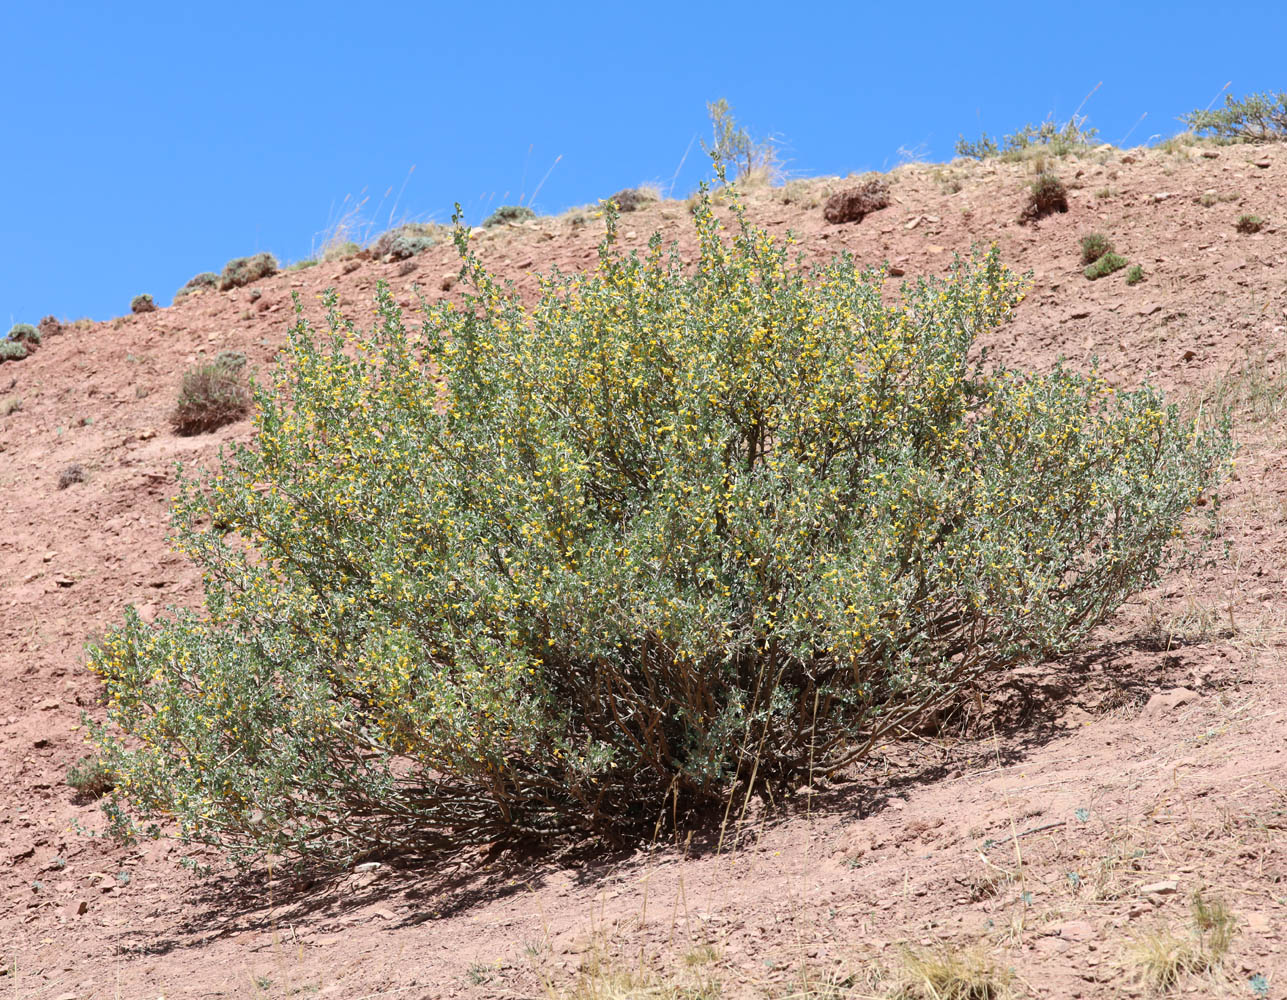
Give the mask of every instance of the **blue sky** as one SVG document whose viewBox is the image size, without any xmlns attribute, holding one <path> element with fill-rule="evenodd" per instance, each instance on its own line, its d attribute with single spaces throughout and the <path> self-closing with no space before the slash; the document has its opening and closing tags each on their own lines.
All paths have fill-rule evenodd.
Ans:
<svg viewBox="0 0 1287 1000">
<path fill-rule="evenodd" d="M 1287 63 L 1277 42 L 1287 37 L 1287 9 L 1279 3 L 1204 4 L 880 3 L 708 4 L 240 2 L 201 5 L 143 1 L 128 3 L 4 3 L 0 11 L 6 70 L 0 101 L 7 145 L 0 167 L 8 202 L 0 216 L 0 322 L 123 315 L 133 294 L 149 291 L 163 304 L 189 276 L 261 249 L 288 261 L 307 257 L 344 205 L 369 194 L 363 214 L 374 230 L 405 217 L 447 219 L 457 199 L 474 222 L 497 204 L 535 198 L 534 208 L 550 213 L 649 180 L 688 194 L 709 167 L 693 137 L 709 134 L 704 102 L 724 95 L 753 135 L 779 137 L 790 170 L 805 175 L 893 167 L 904 148 L 929 159 L 950 159 L 957 134 L 1002 133 L 1051 115 L 1063 121 L 1102 80 L 1083 110 L 1105 140 L 1119 142 L 1146 111 L 1129 144 L 1180 130 L 1176 115 L 1207 104 L 1230 79 L 1233 92 L 1287 88 Z"/>
</svg>

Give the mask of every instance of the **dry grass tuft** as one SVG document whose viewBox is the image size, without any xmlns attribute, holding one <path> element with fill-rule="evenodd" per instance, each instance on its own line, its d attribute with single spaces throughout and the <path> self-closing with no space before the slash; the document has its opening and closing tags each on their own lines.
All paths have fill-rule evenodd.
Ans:
<svg viewBox="0 0 1287 1000">
<path fill-rule="evenodd" d="M 1238 930 L 1236 918 L 1222 901 L 1206 899 L 1201 889 L 1195 891 L 1191 899 L 1190 928 L 1183 934 L 1170 927 L 1141 932 L 1130 941 L 1125 950 L 1123 963 L 1127 970 L 1132 971 L 1141 984 L 1159 992 L 1171 989 L 1186 975 L 1207 973 L 1219 967 L 1226 955 Z"/>
<path fill-rule="evenodd" d="M 249 412 L 252 398 L 242 376 L 246 357 L 232 352 L 223 352 L 211 362 L 197 366 L 186 373 L 175 409 L 171 416 L 171 424 L 178 435 L 189 436 L 211 431 L 244 418 Z"/>
<path fill-rule="evenodd" d="M 999 1000 L 1009 995 L 1012 973 L 993 958 L 982 945 L 963 948 L 945 942 L 935 947 L 921 950 L 907 949 L 903 951 L 901 965 L 894 972 L 896 987 L 895 996 L 902 1000 Z"/>
</svg>

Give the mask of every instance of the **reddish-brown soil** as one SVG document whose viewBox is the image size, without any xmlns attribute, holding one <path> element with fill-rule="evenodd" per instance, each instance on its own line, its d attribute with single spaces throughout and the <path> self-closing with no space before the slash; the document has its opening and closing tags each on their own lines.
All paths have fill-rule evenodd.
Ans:
<svg viewBox="0 0 1287 1000">
<path fill-rule="evenodd" d="M 64 783 L 67 766 L 85 753 L 79 719 L 101 714 L 96 681 L 85 672 L 83 645 L 135 603 L 145 614 L 199 600 L 198 574 L 167 547 L 167 509 L 176 463 L 211 463 L 222 443 L 249 437 L 249 421 L 193 439 L 177 437 L 167 423 L 184 369 L 228 348 L 268 367 L 291 319 L 291 292 L 317 317 L 319 291 L 334 284 L 351 310 L 364 315 L 380 278 L 412 309 L 416 282 L 434 298 L 457 263 L 446 245 L 402 265 L 342 260 L 51 337 L 30 359 L 0 367 L 0 996 L 20 998 L 560 996 L 858 996 L 882 994 L 906 962 L 901 949 L 942 943 L 983 949 L 1012 972 L 1017 995 L 1091 997 L 1143 994 L 1127 954 L 1133 939 L 1168 927 L 1187 935 L 1192 891 L 1225 901 L 1240 927 L 1220 968 L 1183 975 L 1178 992 L 1251 997 L 1254 974 L 1278 997 L 1287 983 L 1287 725 L 1287 586 L 1287 162 L 1287 147 L 1188 147 L 1177 151 L 1105 151 L 1051 162 L 1070 187 L 1070 211 L 1027 226 L 1017 224 L 1033 164 L 908 165 L 890 174 L 892 204 L 855 224 L 826 225 L 820 204 L 841 181 L 800 181 L 750 194 L 750 216 L 820 258 L 848 249 L 864 264 L 887 260 L 908 276 L 943 273 L 955 251 L 996 240 L 1010 266 L 1034 272 L 1034 287 L 1012 323 L 988 339 L 995 359 L 1013 366 L 1086 365 L 1093 354 L 1119 385 L 1152 377 L 1181 400 L 1222 390 L 1235 408 L 1242 450 L 1206 567 L 1170 578 L 1120 611 L 1084 655 L 993 680 L 975 707 L 937 733 L 895 745 L 846 783 L 820 784 L 777 810 L 750 810 L 720 846 L 708 832 L 627 855 L 459 856 L 427 870 L 374 869 L 301 891 L 264 872 L 248 881 L 186 873 L 166 840 L 129 848 L 91 836 L 104 821 Z M 538 271 L 592 266 L 600 225 L 565 217 L 486 232 L 477 239 L 482 259 L 530 293 Z M 1098 230 L 1148 276 L 1132 288 L 1119 273 L 1093 283 L 1082 277 L 1078 238 Z M 654 229 L 692 249 L 685 205 L 664 201 L 621 219 L 626 244 L 642 244 Z M 1234 231 L 1244 212 L 1270 220 L 1255 236 Z M 60 472 L 76 462 L 86 479 L 59 490 Z"/>
</svg>

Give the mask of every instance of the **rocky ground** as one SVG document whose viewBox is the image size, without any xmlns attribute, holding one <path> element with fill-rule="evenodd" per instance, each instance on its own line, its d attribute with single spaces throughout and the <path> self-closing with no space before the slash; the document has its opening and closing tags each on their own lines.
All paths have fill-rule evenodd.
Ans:
<svg viewBox="0 0 1287 1000">
<path fill-rule="evenodd" d="M 1179 960 L 1178 994 L 1279 997 L 1287 987 L 1286 712 L 1287 708 L 1287 237 L 1287 147 L 1194 145 L 1151 150 L 1100 150 L 1047 163 L 1070 186 L 1069 212 L 1019 225 L 1033 161 L 905 165 L 888 175 L 891 203 L 856 223 L 828 224 L 821 206 L 841 179 L 799 180 L 750 192 L 750 217 L 822 259 L 843 250 L 910 276 L 943 273 L 956 251 L 996 241 L 1010 266 L 1033 272 L 1033 292 L 987 346 L 1003 364 L 1044 368 L 1061 356 L 1081 368 L 1093 357 L 1122 386 L 1150 377 L 1187 404 L 1215 400 L 1234 407 L 1241 450 L 1208 566 L 1176 576 L 1125 606 L 1084 654 L 997 680 L 941 732 L 894 745 L 848 781 L 817 785 L 776 811 L 750 810 L 723 844 L 708 833 L 619 856 L 567 851 L 553 858 L 464 855 L 428 871 L 379 867 L 301 890 L 264 873 L 248 881 L 194 876 L 175 866 L 169 841 L 126 847 L 95 837 L 103 818 L 65 783 L 67 767 L 84 754 L 80 715 L 101 713 L 98 683 L 84 670 L 84 644 L 134 603 L 146 615 L 199 600 L 198 574 L 166 544 L 175 463 L 210 463 L 223 443 L 249 437 L 248 421 L 202 437 L 176 437 L 167 421 L 185 368 L 221 350 L 243 351 L 260 370 L 270 365 L 292 318 L 292 292 L 318 317 L 320 291 L 333 285 L 359 316 L 382 278 L 411 311 L 417 285 L 431 298 L 453 293 L 454 249 L 442 244 L 404 263 L 349 259 L 278 274 L 242 289 L 193 295 L 169 309 L 64 329 L 24 361 L 0 365 L 0 829 L 0 995 L 17 998 L 340 997 L 832 997 L 877 995 L 953 960 L 1021 995 L 1068 998 L 1145 995 L 1148 964 Z M 483 231 L 476 241 L 483 260 L 530 293 L 540 271 L 592 267 L 602 226 L 587 212 Z M 625 243 L 640 246 L 655 229 L 691 252 L 692 230 L 683 202 L 661 201 L 621 218 Z M 1131 287 L 1120 272 L 1092 283 L 1082 276 L 1079 238 L 1101 231 L 1147 277 Z M 1232 917 L 1193 915 L 1193 893 L 1225 905 Z M 1237 924 L 1223 961 L 1211 963 L 1213 932 Z M 1243 213 L 1268 220 L 1258 234 L 1235 231 Z M 84 480 L 59 487 L 74 464 Z"/>
</svg>

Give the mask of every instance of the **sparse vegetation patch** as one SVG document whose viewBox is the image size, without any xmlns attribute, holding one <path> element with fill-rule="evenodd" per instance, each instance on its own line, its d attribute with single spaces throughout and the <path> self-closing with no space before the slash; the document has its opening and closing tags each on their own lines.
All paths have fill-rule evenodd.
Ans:
<svg viewBox="0 0 1287 1000">
<path fill-rule="evenodd" d="M 153 297 L 149 294 L 144 293 L 134 297 L 131 302 L 130 308 L 132 313 L 139 314 L 152 312 L 157 310 Z"/>
<path fill-rule="evenodd" d="M 1027 200 L 1020 220 L 1030 222 L 1038 220 L 1054 213 L 1064 213 L 1068 211 L 1067 192 L 1065 185 L 1056 175 L 1042 171 L 1030 186 Z"/>
<path fill-rule="evenodd" d="M 1267 142 L 1287 139 L 1287 92 L 1264 92 L 1251 94 L 1243 98 L 1237 98 L 1232 94 L 1226 95 L 1224 107 L 1211 111 L 1193 111 L 1183 116 L 1182 120 L 1195 132 L 1208 134 L 1219 138 L 1255 142 Z"/>
<path fill-rule="evenodd" d="M 182 297 L 198 292 L 216 289 L 220 280 L 219 275 L 213 272 L 202 272 L 192 278 L 176 292 L 174 297 L 176 301 Z"/>
<path fill-rule="evenodd" d="M 1127 259 L 1112 251 L 1104 254 L 1083 270 L 1084 276 L 1089 280 L 1097 280 L 1129 265 Z"/>
<path fill-rule="evenodd" d="M 447 231 L 445 227 L 427 223 L 409 223 L 381 235 L 372 246 L 371 251 L 375 257 L 388 261 L 398 261 L 410 258 L 436 245 Z M 533 213 L 528 217 L 535 217 Z"/>
<path fill-rule="evenodd" d="M 68 767 L 66 783 L 81 795 L 90 798 L 100 798 L 113 790 L 116 784 L 116 776 L 103 760 L 97 757 L 87 757 Z"/>
<path fill-rule="evenodd" d="M 514 224 L 536 218 L 536 214 L 531 208 L 521 205 L 503 205 L 496 209 L 482 224 L 485 229 L 499 225 Z"/>
<path fill-rule="evenodd" d="M 222 291 L 232 290 L 276 273 L 278 269 L 278 261 L 272 254 L 264 252 L 253 256 L 234 259 L 227 263 L 219 279 L 218 288 Z"/>
<path fill-rule="evenodd" d="M 1243 214 L 1238 219 L 1235 227 L 1238 232 L 1245 235 L 1253 234 L 1259 232 L 1264 228 L 1265 222 L 1261 217 L 1253 214 Z"/>
<path fill-rule="evenodd" d="M 1093 233 L 1082 237 L 1080 241 L 1081 261 L 1083 265 L 1091 264 L 1107 253 L 1114 249 L 1109 240 L 1101 234 Z"/>
<path fill-rule="evenodd" d="M 185 436 L 208 432 L 245 417 L 249 413 L 251 398 L 244 378 L 245 356 L 232 352 L 222 352 L 212 361 L 199 365 L 185 374 L 178 401 L 170 421 L 176 433 Z"/>
</svg>

